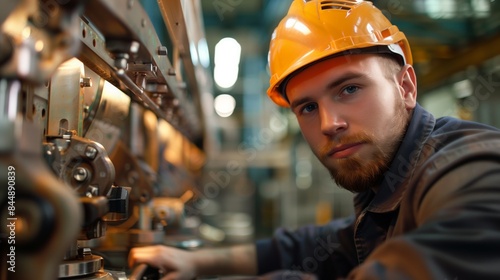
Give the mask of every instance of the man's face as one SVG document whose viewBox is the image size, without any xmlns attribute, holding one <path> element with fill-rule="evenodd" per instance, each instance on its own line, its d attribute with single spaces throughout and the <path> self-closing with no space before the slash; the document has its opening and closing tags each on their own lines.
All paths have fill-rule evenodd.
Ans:
<svg viewBox="0 0 500 280">
<path fill-rule="evenodd" d="M 410 66 L 406 66 L 398 73 L 389 73 L 384 68 L 384 60 L 376 55 L 364 54 L 330 59 L 313 65 L 295 75 L 287 84 L 286 91 L 292 110 L 296 116 L 304 136 L 314 153 L 330 173 L 338 185 L 353 192 L 362 192 L 371 188 L 376 190 L 396 151 L 404 135 L 411 111 L 416 105 L 416 92 L 414 72 Z"/>
</svg>

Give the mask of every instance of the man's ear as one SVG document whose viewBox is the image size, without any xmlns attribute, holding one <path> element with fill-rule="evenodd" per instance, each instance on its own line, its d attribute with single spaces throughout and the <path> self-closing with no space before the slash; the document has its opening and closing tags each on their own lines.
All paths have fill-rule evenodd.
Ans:
<svg viewBox="0 0 500 280">
<path fill-rule="evenodd" d="M 399 76 L 399 84 L 401 92 L 403 98 L 405 103 L 406 109 L 412 109 L 416 106 L 417 90 L 417 84 L 415 70 L 410 64 L 406 64 L 402 69 Z"/>
</svg>

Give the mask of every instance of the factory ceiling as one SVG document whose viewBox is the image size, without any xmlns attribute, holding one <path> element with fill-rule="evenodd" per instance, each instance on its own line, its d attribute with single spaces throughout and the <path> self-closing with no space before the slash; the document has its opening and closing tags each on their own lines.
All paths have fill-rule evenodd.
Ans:
<svg viewBox="0 0 500 280">
<path fill-rule="evenodd" d="M 395 24 L 405 33 L 410 42 L 419 81 L 419 86 L 422 91 L 428 90 L 440 85 L 450 77 L 472 65 L 478 65 L 500 54 L 500 0 L 374 0 L 373 3 Z M 202 0 L 202 9 L 208 44 L 211 49 L 222 36 L 236 36 L 241 38 L 253 33 L 252 41 L 243 43 L 242 60 L 249 51 L 253 55 L 258 52 L 264 59 L 267 55 L 268 42 L 273 29 L 289 7 L 291 0 Z"/>
</svg>

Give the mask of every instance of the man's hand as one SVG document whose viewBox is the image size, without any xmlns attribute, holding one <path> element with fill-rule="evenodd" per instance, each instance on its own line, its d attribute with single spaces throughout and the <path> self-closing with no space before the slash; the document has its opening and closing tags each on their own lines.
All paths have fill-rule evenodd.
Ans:
<svg viewBox="0 0 500 280">
<path fill-rule="evenodd" d="M 178 279 L 191 280 L 197 276 L 197 272 L 194 257 L 194 253 L 171 247 L 156 245 L 157 246 L 139 247 L 131 249 L 128 259 L 128 263 L 131 268 L 136 265 L 144 263 L 156 268 L 163 272 L 164 277 L 161 280 Z"/>
<path fill-rule="evenodd" d="M 130 267 L 144 263 L 161 270 L 165 276 L 161 280 L 172 279 L 179 279 L 184 280 L 193 279 L 198 276 L 215 275 L 256 275 L 257 271 L 257 261 L 255 245 L 252 244 L 232 246 L 225 248 L 206 248 L 195 251 L 186 251 L 161 245 L 134 248 L 130 251 L 128 262 Z"/>
</svg>

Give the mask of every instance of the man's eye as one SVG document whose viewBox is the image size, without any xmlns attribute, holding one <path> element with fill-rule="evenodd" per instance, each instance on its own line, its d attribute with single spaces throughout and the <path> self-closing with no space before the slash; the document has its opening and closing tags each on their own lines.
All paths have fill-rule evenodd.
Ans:
<svg viewBox="0 0 500 280">
<path fill-rule="evenodd" d="M 346 88 L 345 86 L 343 93 L 347 94 L 348 95 L 354 94 L 354 93 L 358 91 L 359 87 L 357 86 L 347 86 Z"/>
<path fill-rule="evenodd" d="M 309 113 L 316 109 L 317 107 L 317 105 L 312 103 L 313 104 L 308 104 L 302 107 L 301 112 L 304 113 Z"/>
</svg>

